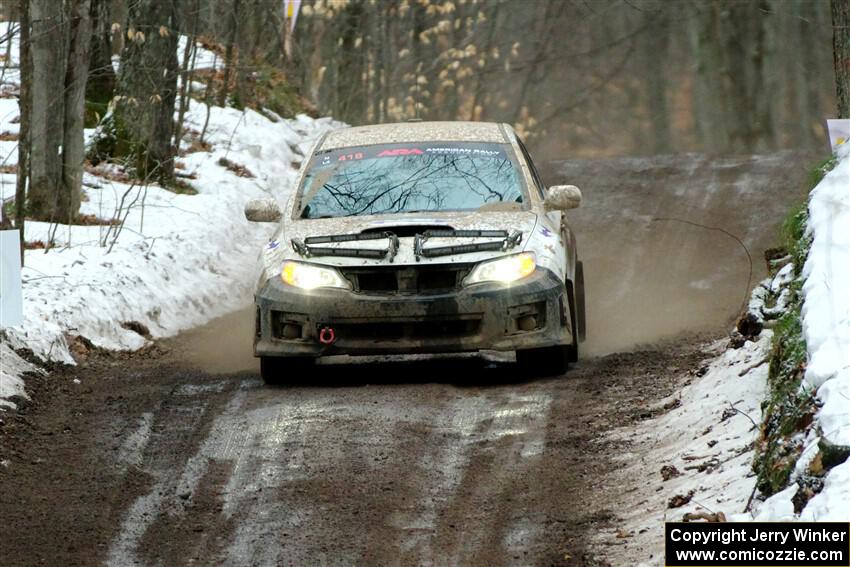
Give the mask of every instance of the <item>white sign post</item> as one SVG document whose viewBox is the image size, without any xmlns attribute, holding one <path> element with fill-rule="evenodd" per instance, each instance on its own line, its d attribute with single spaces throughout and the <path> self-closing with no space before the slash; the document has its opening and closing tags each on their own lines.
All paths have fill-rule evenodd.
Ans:
<svg viewBox="0 0 850 567">
<path fill-rule="evenodd" d="M 0 231 L 0 329 L 21 324 L 23 319 L 20 245 L 20 233 L 17 229 Z"/>
<path fill-rule="evenodd" d="M 845 144 L 850 144 L 850 119 L 827 119 L 827 127 L 829 138 L 830 146 L 833 153 L 836 153 L 838 146 Z"/>
</svg>

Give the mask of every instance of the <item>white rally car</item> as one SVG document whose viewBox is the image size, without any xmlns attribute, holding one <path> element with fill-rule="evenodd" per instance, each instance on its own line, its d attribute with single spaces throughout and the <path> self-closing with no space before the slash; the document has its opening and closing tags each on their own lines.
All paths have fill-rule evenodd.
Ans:
<svg viewBox="0 0 850 567">
<path fill-rule="evenodd" d="M 565 211 L 579 206 L 582 193 L 572 185 L 545 188 L 529 155 L 510 125 L 470 122 L 412 122 L 332 130 L 319 140 L 300 172 L 295 193 L 282 210 L 274 199 L 253 200 L 245 207 L 247 220 L 280 224 L 260 257 L 262 273 L 255 292 L 256 314 L 254 353 L 261 358 L 261 374 L 267 382 L 284 382 L 288 374 L 321 356 L 342 354 L 357 355 L 484 351 L 515 351 L 518 363 L 536 374 L 563 374 L 569 362 L 577 360 L 579 343 L 585 332 L 583 273 Z"/>
</svg>

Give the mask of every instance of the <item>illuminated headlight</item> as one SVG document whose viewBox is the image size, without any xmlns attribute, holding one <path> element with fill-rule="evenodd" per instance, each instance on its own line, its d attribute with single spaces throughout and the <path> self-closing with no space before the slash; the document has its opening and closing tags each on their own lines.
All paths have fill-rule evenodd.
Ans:
<svg viewBox="0 0 850 567">
<path fill-rule="evenodd" d="M 466 285 L 488 282 L 509 283 L 525 278 L 534 272 L 536 267 L 536 259 L 534 254 L 529 252 L 513 255 L 491 261 L 483 262 L 477 265 L 465 280 Z"/>
<path fill-rule="evenodd" d="M 318 288 L 340 288 L 349 289 L 350 285 L 337 271 L 331 268 L 326 268 L 313 265 L 290 261 L 286 261 L 283 265 L 281 273 L 281 278 L 284 283 L 303 289 L 310 290 Z"/>
</svg>

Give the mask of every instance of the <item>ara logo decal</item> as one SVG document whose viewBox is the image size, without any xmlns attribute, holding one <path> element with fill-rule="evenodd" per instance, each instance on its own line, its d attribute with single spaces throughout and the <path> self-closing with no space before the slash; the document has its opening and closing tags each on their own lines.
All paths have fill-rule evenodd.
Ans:
<svg viewBox="0 0 850 567">
<path fill-rule="evenodd" d="M 376 155 L 379 157 L 389 157 L 411 155 L 420 155 L 424 153 L 422 150 L 415 148 L 397 148 L 395 149 L 389 149 L 381 151 Z"/>
<path fill-rule="evenodd" d="M 553 232 L 547 228 L 546 227 L 542 227 L 540 231 L 540 235 L 541 234 L 545 237 L 551 237 L 553 234 Z"/>
</svg>

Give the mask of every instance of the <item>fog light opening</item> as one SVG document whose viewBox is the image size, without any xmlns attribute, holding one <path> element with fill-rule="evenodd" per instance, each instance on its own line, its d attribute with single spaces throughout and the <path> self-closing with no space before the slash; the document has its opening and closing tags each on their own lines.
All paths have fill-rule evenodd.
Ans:
<svg viewBox="0 0 850 567">
<path fill-rule="evenodd" d="M 282 334 L 284 338 L 289 340 L 301 338 L 302 334 L 302 329 L 301 325 L 288 323 L 283 326 Z"/>
<path fill-rule="evenodd" d="M 527 315 L 520 317 L 516 320 L 517 328 L 522 331 L 532 331 L 538 327 L 537 318 L 533 315 Z"/>
</svg>

